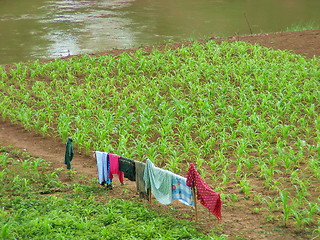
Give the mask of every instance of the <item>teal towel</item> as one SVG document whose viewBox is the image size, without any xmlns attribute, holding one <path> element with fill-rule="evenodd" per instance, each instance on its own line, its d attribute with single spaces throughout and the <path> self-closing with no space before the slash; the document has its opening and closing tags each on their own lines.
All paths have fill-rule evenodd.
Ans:
<svg viewBox="0 0 320 240">
<path fill-rule="evenodd" d="M 148 159 L 146 162 L 146 164 L 143 178 L 145 182 L 145 187 L 146 191 L 147 189 L 151 188 L 151 192 L 160 203 L 163 204 L 167 205 L 172 203 L 173 199 L 172 198 L 172 172 L 165 170 L 162 169 L 154 166 L 154 164 Z"/>
</svg>

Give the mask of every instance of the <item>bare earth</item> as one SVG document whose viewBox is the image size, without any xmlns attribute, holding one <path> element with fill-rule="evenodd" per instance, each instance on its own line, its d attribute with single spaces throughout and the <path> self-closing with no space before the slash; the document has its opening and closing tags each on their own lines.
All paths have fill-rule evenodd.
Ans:
<svg viewBox="0 0 320 240">
<path fill-rule="evenodd" d="M 312 30 L 293 32 L 266 33 L 261 34 L 247 35 L 236 35 L 225 38 L 214 37 L 210 39 L 217 40 L 240 41 L 251 43 L 256 43 L 266 47 L 275 49 L 286 50 L 302 55 L 308 58 L 316 57 L 320 57 L 320 29 L 318 30 Z M 107 54 L 112 54 L 116 55 L 122 52 L 129 52 L 137 50 L 135 49 L 115 49 L 110 51 L 99 53 L 96 55 Z M 189 44 L 189 42 L 184 42 L 180 43 L 176 43 L 170 44 L 174 47 L 178 47 L 182 44 Z M 153 46 L 149 46 L 145 47 L 141 47 L 141 49 L 148 51 L 152 50 Z M 155 47 L 162 49 L 166 44 L 162 44 Z"/>
<path fill-rule="evenodd" d="M 213 230 L 216 234 L 226 234 L 239 237 L 242 239 L 272 239 L 276 240 L 291 239 L 309 239 L 307 237 L 288 229 L 276 225 L 268 224 L 262 216 L 258 214 L 254 214 L 250 208 L 251 204 L 245 201 L 240 201 L 238 205 L 230 206 L 223 208 L 223 221 L 219 225 L 212 215 L 208 217 L 208 211 L 200 206 L 200 221 L 199 226 L 205 231 L 209 231 Z M 27 152 L 33 156 L 41 158 L 52 163 L 52 168 L 65 168 L 64 162 L 65 143 L 60 140 L 47 137 L 43 137 L 31 132 L 25 130 L 20 126 L 14 125 L 0 120 L 0 145 L 5 146 L 11 146 Z M 316 57 L 320 57 L 320 30 L 307 30 L 309 31 L 275 33 L 244 36 L 234 36 L 224 39 L 230 41 L 242 41 L 252 43 L 257 43 L 263 46 L 275 49 L 288 50 L 304 56 L 308 58 Z M 93 179 L 97 177 L 97 172 L 95 160 L 92 156 L 87 156 L 76 152 L 73 162 L 73 169 L 80 174 L 84 174 Z M 194 220 L 194 214 L 193 210 L 179 203 L 175 204 L 171 207 L 163 206 L 155 202 L 151 207 L 163 211 L 170 212 L 179 218 Z M 123 186 L 116 182 L 114 189 L 110 192 L 110 196 L 129 199 L 134 197 L 136 200 L 135 184 L 127 180 Z M 91 55 L 111 54 L 115 55 L 125 51 L 134 51 L 137 49 L 115 49 L 110 51 Z M 176 43 L 170 44 L 174 47 L 178 47 L 182 44 L 189 44 L 187 43 Z M 151 51 L 152 47 L 140 47 L 147 51 Z M 165 45 L 160 45 L 156 48 L 162 49 Z M 212 38 L 219 41 L 221 38 Z M 231 239 L 239 239 L 235 237 Z"/>
</svg>

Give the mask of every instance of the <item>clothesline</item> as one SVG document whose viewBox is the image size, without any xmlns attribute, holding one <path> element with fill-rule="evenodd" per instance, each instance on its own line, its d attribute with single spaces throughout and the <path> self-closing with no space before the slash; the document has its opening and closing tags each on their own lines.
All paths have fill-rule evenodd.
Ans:
<svg viewBox="0 0 320 240">
<path fill-rule="evenodd" d="M 160 204 L 171 204 L 174 200 L 178 200 L 183 203 L 190 206 L 195 207 L 196 215 L 196 221 L 198 221 L 195 197 L 199 200 L 202 205 L 208 209 L 213 215 L 217 217 L 220 222 L 221 218 L 221 210 L 222 204 L 219 193 L 217 193 L 208 185 L 203 180 L 193 164 L 191 163 L 186 177 L 183 177 L 172 172 L 155 166 L 148 158 L 145 163 L 127 158 L 111 153 L 96 151 L 95 154 L 98 171 L 98 180 L 100 185 L 107 185 L 107 188 L 112 188 L 113 175 L 117 174 L 121 184 L 123 184 L 123 178 L 126 178 L 132 181 L 136 181 L 136 188 L 141 198 L 151 201 L 150 196 L 152 194 Z"/>
<path fill-rule="evenodd" d="M 221 212 L 222 204 L 220 194 L 215 192 L 209 185 L 207 185 L 198 172 L 193 164 L 191 162 L 186 178 L 155 166 L 149 159 L 145 163 L 126 158 L 115 154 L 99 151 L 95 151 L 94 154 L 96 160 L 98 172 L 98 180 L 100 185 L 105 185 L 112 190 L 112 185 L 113 175 L 117 174 L 122 185 L 125 177 L 132 181 L 136 181 L 136 187 L 140 197 L 149 200 L 151 203 L 151 192 L 159 202 L 163 204 L 169 204 L 176 199 L 187 205 L 195 207 L 196 222 L 198 221 L 197 208 L 195 197 L 199 200 L 202 205 L 208 209 L 213 215 L 217 217 L 219 221 L 222 219 Z M 65 163 L 68 169 L 71 169 L 71 163 L 74 153 L 72 145 L 72 138 L 69 137 L 66 144 Z"/>
</svg>

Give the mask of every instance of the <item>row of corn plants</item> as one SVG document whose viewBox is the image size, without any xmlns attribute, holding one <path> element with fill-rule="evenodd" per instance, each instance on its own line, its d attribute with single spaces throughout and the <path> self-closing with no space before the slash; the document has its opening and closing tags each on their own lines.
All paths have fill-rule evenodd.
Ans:
<svg viewBox="0 0 320 240">
<path fill-rule="evenodd" d="M 71 135 L 78 149 L 88 154 L 94 150 L 105 150 L 136 159 L 149 158 L 157 164 L 175 172 L 187 170 L 187 162 L 196 162 L 200 172 L 215 188 L 223 193 L 223 198 L 230 202 L 251 198 L 261 205 L 261 212 L 266 215 L 266 219 L 288 226 L 294 224 L 301 230 L 313 231 L 319 222 L 319 200 L 318 193 L 320 146 L 320 71 L 318 58 L 309 59 L 284 51 L 271 50 L 260 46 L 237 42 L 231 43 L 209 41 L 203 44 L 197 42 L 177 49 L 153 50 L 150 54 L 139 50 L 134 53 L 124 53 L 118 56 L 85 56 L 68 60 L 57 60 L 45 63 L 37 61 L 26 64 L 17 64 L 9 70 L 0 69 L 0 105 L 2 117 L 41 134 L 61 138 L 62 142 Z M 231 185 L 239 186 L 232 192 L 226 190 Z M 243 198 L 234 198 L 237 193 Z"/>
</svg>

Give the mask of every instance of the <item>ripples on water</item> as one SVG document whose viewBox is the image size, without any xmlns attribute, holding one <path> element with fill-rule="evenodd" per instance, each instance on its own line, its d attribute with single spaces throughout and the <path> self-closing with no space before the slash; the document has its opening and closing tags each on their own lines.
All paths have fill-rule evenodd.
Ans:
<svg viewBox="0 0 320 240">
<path fill-rule="evenodd" d="M 213 35 L 224 36 L 236 34 L 246 34 L 250 33 L 244 14 L 246 15 L 254 33 L 280 31 L 293 24 L 313 22 L 320 25 L 320 20 L 318 15 L 320 7 L 320 0 L 241 0 L 234 1 L 228 0 L 138 0 L 122 1 L 94 0 L 90 1 L 72 0 L 41 1 L 37 0 L 2 0 L 0 11 L 0 64 L 31 60 L 39 58 L 54 58 L 74 54 L 96 52 L 116 48 L 127 48 L 142 45 L 147 45 L 161 43 L 167 41 L 178 41 L 187 39 L 208 37 Z"/>
</svg>

